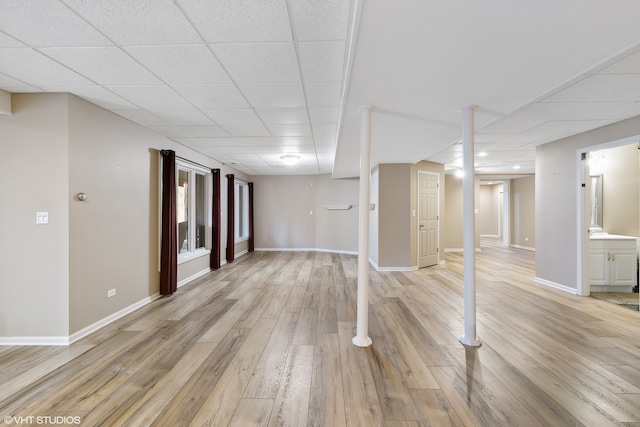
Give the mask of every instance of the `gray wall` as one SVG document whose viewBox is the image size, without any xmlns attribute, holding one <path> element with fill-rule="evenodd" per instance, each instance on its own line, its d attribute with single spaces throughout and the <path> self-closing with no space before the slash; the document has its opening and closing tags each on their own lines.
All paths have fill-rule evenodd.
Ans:
<svg viewBox="0 0 640 427">
<path fill-rule="evenodd" d="M 328 175 L 313 175 L 309 176 L 252 176 L 254 185 L 255 248 L 264 250 L 275 249 L 281 250 L 294 249 L 302 249 L 354 252 L 358 249 L 358 207 L 359 181 L 352 179 L 334 180 Z M 327 210 L 324 205 L 352 205 L 351 209 L 343 210 Z"/>
<path fill-rule="evenodd" d="M 3 186 L 0 215 L 4 220 L 0 226 L 2 261 L 0 275 L 3 297 L 0 301 L 0 337 L 67 337 L 158 292 L 159 214 L 159 149 L 174 149 L 177 155 L 213 168 L 221 168 L 221 174 L 233 173 L 246 180 L 248 176 L 72 95 L 62 94 L 12 94 L 13 116 L 0 116 L 0 131 L 3 153 L 0 170 Z M 208 256 L 178 265 L 179 280 L 208 269 L 209 261 Z M 35 225 L 35 211 L 49 211 L 49 225 Z M 222 184 L 223 221 L 226 225 L 226 185 Z M 85 202 L 75 201 L 74 195 L 83 191 L 89 196 Z M 107 289 L 117 289 L 116 297 L 107 298 Z M 226 234 L 223 230 L 222 254 Z"/>
<path fill-rule="evenodd" d="M 577 192 L 579 188 L 577 166 L 577 152 L 594 146 L 637 136 L 640 132 L 640 116 L 537 147 L 536 154 L 535 195 L 536 217 L 536 278 L 577 291 L 577 268 L 578 264 L 577 235 Z"/>
<path fill-rule="evenodd" d="M 12 99 L 13 116 L 0 116 L 0 144 L 2 151 L 0 158 L 0 219 L 0 293 L 0 337 L 18 336 L 66 337 L 69 333 L 69 216 L 67 199 L 68 189 L 68 115 L 66 95 L 54 94 L 46 96 L 13 94 Z M 49 223 L 45 225 L 36 225 L 36 211 L 48 211 Z"/>
<path fill-rule="evenodd" d="M 511 192 L 510 203 L 511 201 L 512 224 L 510 229 L 512 233 L 512 237 L 511 241 L 514 246 L 519 247 L 532 249 L 536 247 L 535 232 L 535 176 L 530 176 L 511 180 L 510 188 Z"/>
</svg>

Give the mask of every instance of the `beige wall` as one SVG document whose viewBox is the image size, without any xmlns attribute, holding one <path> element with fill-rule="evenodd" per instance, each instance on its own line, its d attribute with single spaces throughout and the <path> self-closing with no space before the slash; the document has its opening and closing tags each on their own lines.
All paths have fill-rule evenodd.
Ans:
<svg viewBox="0 0 640 427">
<path fill-rule="evenodd" d="M 639 163 L 639 152 L 637 144 L 629 144 L 619 147 L 603 150 L 601 151 L 605 158 L 603 169 L 603 229 L 611 234 L 639 236 L 639 199 L 640 189 L 639 180 L 640 176 Z"/>
<path fill-rule="evenodd" d="M 68 182 L 68 127 L 67 96 L 60 94 L 52 94 L 45 97 L 28 94 L 13 94 L 12 99 L 13 116 L 0 116 L 0 145 L 2 152 L 0 159 L 0 219 L 0 294 L 0 337 L 34 336 L 54 338 L 68 336 L 69 328 L 68 314 L 69 302 L 69 216 L 67 200 Z M 48 211 L 49 223 L 45 225 L 36 225 L 36 211 Z"/>
<path fill-rule="evenodd" d="M 531 249 L 535 248 L 535 176 L 530 176 L 511 180 L 511 195 L 510 199 L 512 206 L 511 212 L 512 214 L 512 224 L 511 228 L 512 236 L 512 244 L 517 247 L 527 248 Z"/>
<path fill-rule="evenodd" d="M 410 225 L 411 215 L 411 168 L 409 164 L 380 164 L 378 167 L 379 171 L 378 206 L 378 267 L 383 268 L 394 268 L 409 267 L 415 264 L 415 260 L 411 261 L 411 229 Z"/>
<path fill-rule="evenodd" d="M 74 96 L 65 94 L 13 94 L 13 116 L 0 117 L 0 129 L 4 154 L 0 171 L 6 185 L 0 210 L 0 216 L 4 218 L 1 243 L 3 264 L 0 270 L 0 282 L 5 296 L 0 301 L 0 337 L 67 337 L 158 292 L 160 149 L 174 149 L 177 155 L 212 168 L 220 168 L 222 174 L 233 173 L 246 181 L 247 176 L 192 150 Z M 208 269 L 209 257 L 205 256 L 179 265 L 177 277 L 181 280 Z M 35 211 L 49 211 L 50 224 L 35 226 Z M 226 184 L 222 182 L 222 223 L 226 225 Z M 82 191 L 89 197 L 83 202 L 77 201 L 73 196 Z M 108 289 L 117 289 L 116 297 L 107 298 Z M 226 232 L 223 227 L 221 251 L 223 255 Z"/>
<path fill-rule="evenodd" d="M 463 179 L 458 178 L 451 174 L 445 175 L 445 206 L 441 228 L 442 232 L 441 246 L 446 251 L 460 251 L 464 248 L 463 235 Z M 475 178 L 474 192 L 476 209 L 479 205 L 479 195 L 480 191 L 479 178 L 477 175 Z M 480 248 L 480 231 L 478 215 L 476 215 L 475 221 L 476 248 Z"/>
<path fill-rule="evenodd" d="M 480 235 L 495 236 L 501 235 L 501 231 L 499 229 L 500 221 L 499 216 L 501 213 L 499 209 L 499 199 L 502 195 L 502 189 L 503 185 L 501 184 L 492 184 L 480 185 L 479 190 L 479 205 L 478 222 L 480 229 L 479 231 Z"/>
<path fill-rule="evenodd" d="M 253 176 L 254 187 L 255 249 L 311 249 L 355 252 L 358 248 L 358 180 L 349 179 L 343 180 L 334 180 L 328 175 L 314 175 L 312 176 Z M 350 210 L 326 210 L 324 205 L 352 205 Z"/>
</svg>

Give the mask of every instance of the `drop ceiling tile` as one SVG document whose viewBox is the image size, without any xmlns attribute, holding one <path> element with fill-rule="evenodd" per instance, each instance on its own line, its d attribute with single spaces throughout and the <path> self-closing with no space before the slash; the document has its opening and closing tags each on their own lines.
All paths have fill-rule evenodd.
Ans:
<svg viewBox="0 0 640 427">
<path fill-rule="evenodd" d="M 217 57 L 224 66 L 235 83 L 270 83 L 281 82 L 288 83 L 301 81 L 297 58 L 293 43 L 260 43 L 258 44 L 231 44 L 211 45 Z"/>
<path fill-rule="evenodd" d="M 286 0 L 272 0 L 250 1 L 226 0 L 180 0 L 179 2 L 184 12 L 197 28 L 207 42 L 219 43 L 234 42 L 287 41 L 292 41 L 291 28 L 287 9 Z"/>
<path fill-rule="evenodd" d="M 227 131 L 231 136 L 238 137 L 252 137 L 271 136 L 270 132 L 265 126 L 261 124 L 245 125 L 235 125 L 231 124 L 229 125 L 221 125 L 221 127 Z"/>
<path fill-rule="evenodd" d="M 281 125 L 274 124 L 270 125 L 267 125 L 273 136 L 280 137 L 286 137 L 311 136 L 311 129 L 309 124 L 289 124 Z"/>
<path fill-rule="evenodd" d="M 238 139 L 230 137 L 217 137 L 215 138 L 199 138 L 205 146 L 212 147 L 222 147 L 227 146 L 241 145 Z"/>
<path fill-rule="evenodd" d="M 5 33 L 1 31 L 0 32 L 0 48 L 22 47 L 26 47 L 25 45 L 14 38 Z"/>
<path fill-rule="evenodd" d="M 317 124 L 312 124 L 313 136 L 333 136 L 337 135 L 337 123 L 319 123 Z"/>
<path fill-rule="evenodd" d="M 0 88 L 19 87 L 30 88 L 34 87 L 21 81 L 8 76 L 4 74 L 0 73 Z"/>
<path fill-rule="evenodd" d="M 184 126 L 193 125 L 216 125 L 211 119 L 195 108 L 185 108 L 183 109 L 150 109 L 151 112 L 167 123 L 173 125 L 186 125 Z"/>
<path fill-rule="evenodd" d="M 297 83 L 279 83 L 275 84 L 245 84 L 239 85 L 240 89 L 245 95 L 252 106 L 259 108 L 299 107 L 305 107 L 305 99 L 301 84 Z"/>
<path fill-rule="evenodd" d="M 62 3 L 56 0 L 3 0 L 2 5 L 2 11 L 0 15 L 0 27 L 6 33 L 28 45 L 37 47 L 52 46 L 105 46 L 113 44 L 90 25 L 70 10 Z"/>
<path fill-rule="evenodd" d="M 318 153 L 335 153 L 335 146 L 327 145 L 316 145 L 315 147 L 315 151 Z"/>
<path fill-rule="evenodd" d="M 279 137 L 275 138 L 276 143 L 285 146 L 314 146 L 314 140 L 312 137 L 298 136 L 292 137 Z"/>
<path fill-rule="evenodd" d="M 92 103 L 109 110 L 120 109 L 136 109 L 135 105 L 134 105 L 117 95 L 101 86 L 75 86 L 71 87 L 43 87 L 48 92 L 69 92 Z"/>
<path fill-rule="evenodd" d="M 335 107 L 340 105 L 341 89 L 341 83 L 337 82 L 312 82 L 304 84 L 307 101 L 309 107 Z"/>
<path fill-rule="evenodd" d="M 108 89 L 134 104 L 142 108 L 159 110 L 168 109 L 193 108 L 188 102 L 168 86 L 160 85 L 145 85 L 143 86 L 109 86 Z"/>
<path fill-rule="evenodd" d="M 253 165 L 265 165 L 264 161 L 257 155 L 253 153 L 227 153 L 235 160 L 242 164 L 250 166 Z"/>
<path fill-rule="evenodd" d="M 597 74 L 589 76 L 582 80 L 542 100 L 542 102 L 599 102 L 606 101 L 634 87 L 640 86 L 640 74 Z"/>
<path fill-rule="evenodd" d="M 320 135 L 318 136 L 314 136 L 315 145 L 317 146 L 324 145 L 329 145 L 335 147 L 336 143 L 336 135 Z"/>
<path fill-rule="evenodd" d="M 549 120 L 577 120 L 620 119 L 629 117 L 629 111 L 633 110 L 637 103 L 635 102 L 591 102 L 569 103 L 548 103 L 544 102 L 533 105 L 527 109 L 540 116 L 548 117 Z"/>
<path fill-rule="evenodd" d="M 198 150 L 202 149 L 202 148 L 206 146 L 204 144 L 200 139 L 192 137 L 174 137 L 173 140 L 181 144 Z M 213 149 L 210 150 L 213 152 Z"/>
<path fill-rule="evenodd" d="M 248 108 L 243 108 L 233 109 L 203 109 L 202 112 L 212 119 L 215 122 L 219 125 L 251 125 L 262 124 L 262 122 L 253 110 Z"/>
<path fill-rule="evenodd" d="M 231 145 L 229 146 L 216 146 L 216 149 L 220 151 L 219 152 L 227 155 L 242 154 L 253 154 L 248 148 L 240 145 Z"/>
<path fill-rule="evenodd" d="M 274 137 L 242 137 L 237 140 L 242 144 L 246 146 L 267 145 L 278 145 L 278 143 Z"/>
<path fill-rule="evenodd" d="M 249 106 L 242 95 L 234 85 L 178 85 L 173 87 L 179 93 L 192 103 L 195 107 L 203 109 L 234 108 L 247 108 Z"/>
<path fill-rule="evenodd" d="M 637 74 L 640 70 L 640 51 L 637 51 L 627 56 L 622 58 L 605 68 L 597 72 L 597 74 Z"/>
<path fill-rule="evenodd" d="M 129 120 L 139 124 L 143 126 L 159 126 L 166 125 L 167 123 L 145 110 L 137 109 L 131 110 L 111 110 L 115 113 Z"/>
<path fill-rule="evenodd" d="M 188 134 L 183 131 L 178 129 L 174 126 L 168 125 L 164 125 L 160 126 L 148 126 L 149 129 L 155 132 L 168 138 L 184 137 L 188 137 Z"/>
<path fill-rule="evenodd" d="M 120 45 L 162 45 L 200 43 L 202 40 L 177 6 L 173 0 L 115 0 L 103 1 L 65 0 L 66 4 L 80 15 L 89 21 L 100 31 L 116 43 Z"/>
<path fill-rule="evenodd" d="M 342 81 L 344 73 L 345 45 L 345 41 L 331 41 L 329 42 L 307 42 L 299 44 L 299 52 L 303 78 L 305 82 L 323 82 Z"/>
<path fill-rule="evenodd" d="M 284 154 L 285 151 L 283 150 L 281 146 L 267 146 L 258 145 L 254 146 L 247 146 L 248 150 L 249 149 L 256 154 L 276 154 L 280 155 Z"/>
<path fill-rule="evenodd" d="M 150 46 L 128 47 L 125 50 L 157 76 L 165 82 L 169 84 L 216 84 L 231 83 L 231 79 L 205 44 L 196 45 Z"/>
<path fill-rule="evenodd" d="M 160 80 L 119 48 L 115 47 L 74 47 L 72 48 L 51 48 L 39 49 L 43 54 L 76 71 L 99 85 L 139 85 L 162 84 Z"/>
<path fill-rule="evenodd" d="M 176 128 L 182 131 L 184 131 L 187 135 L 198 138 L 199 137 L 207 138 L 224 137 L 229 136 L 227 132 L 219 126 L 211 125 L 207 126 L 203 125 L 181 126 L 176 126 Z"/>
<path fill-rule="evenodd" d="M 309 113 L 312 123 L 337 123 L 339 118 L 339 107 L 309 107 Z"/>
<path fill-rule="evenodd" d="M 299 153 L 315 154 L 316 152 L 315 147 L 312 145 L 282 145 L 281 147 L 283 152 L 286 153 L 290 153 L 301 154 Z"/>
<path fill-rule="evenodd" d="M 255 111 L 265 124 L 298 124 L 309 123 L 308 113 L 306 108 L 259 108 Z"/>
<path fill-rule="evenodd" d="M 0 50 L 0 72 L 10 77 L 16 78 L 23 82 L 37 87 L 46 86 L 62 86 L 66 85 L 77 86 L 92 86 L 94 83 L 36 51 L 28 48 L 5 48 Z"/>
<path fill-rule="evenodd" d="M 299 41 L 320 40 L 327 40 L 346 39 L 348 34 L 351 0 L 325 0 L 321 1 L 313 0 L 294 0 L 290 2 L 296 36 Z"/>
</svg>

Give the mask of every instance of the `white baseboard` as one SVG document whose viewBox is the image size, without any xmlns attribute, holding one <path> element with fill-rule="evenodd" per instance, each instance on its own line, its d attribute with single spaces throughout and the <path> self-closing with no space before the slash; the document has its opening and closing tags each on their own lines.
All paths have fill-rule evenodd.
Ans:
<svg viewBox="0 0 640 427">
<path fill-rule="evenodd" d="M 210 268 L 206 268 L 197 273 L 182 280 L 177 283 L 177 288 L 179 288 L 184 285 L 212 271 Z"/>
<path fill-rule="evenodd" d="M 456 253 L 460 253 L 464 252 L 464 248 L 445 248 L 444 252 L 446 253 L 449 252 Z M 481 252 L 481 248 L 475 248 L 475 252 Z"/>
<path fill-rule="evenodd" d="M 160 298 L 160 294 L 156 293 L 135 303 L 92 324 L 69 336 L 69 344 L 73 343 L 86 336 L 117 320 L 134 311 Z"/>
<path fill-rule="evenodd" d="M 563 285 L 544 279 L 538 277 L 534 277 L 534 282 L 535 282 L 542 285 L 550 287 L 567 292 L 573 294 L 577 294 L 577 289 L 573 288 Z"/>
<path fill-rule="evenodd" d="M 531 251 L 535 252 L 536 249 L 534 247 L 530 247 L 513 244 L 511 247 L 523 250 Z"/>
<path fill-rule="evenodd" d="M 325 252 L 354 255 L 356 255 L 359 253 L 356 251 L 348 251 L 331 249 L 315 248 L 255 248 L 256 251 L 271 251 L 294 252 Z"/>
<path fill-rule="evenodd" d="M 0 337 L 0 346 L 66 346 L 70 344 L 69 337 L 65 336 L 26 336 L 24 337 Z"/>
</svg>

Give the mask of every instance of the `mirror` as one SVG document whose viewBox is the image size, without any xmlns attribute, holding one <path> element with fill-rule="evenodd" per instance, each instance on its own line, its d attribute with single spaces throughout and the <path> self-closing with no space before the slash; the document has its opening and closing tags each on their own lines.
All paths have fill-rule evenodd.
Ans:
<svg viewBox="0 0 640 427">
<path fill-rule="evenodd" d="M 591 212 L 590 231 L 602 231 L 603 221 L 603 211 L 602 207 L 603 195 L 603 188 L 602 181 L 603 177 L 600 173 L 599 175 L 591 175 L 591 185 L 590 189 L 591 193 Z"/>
</svg>

